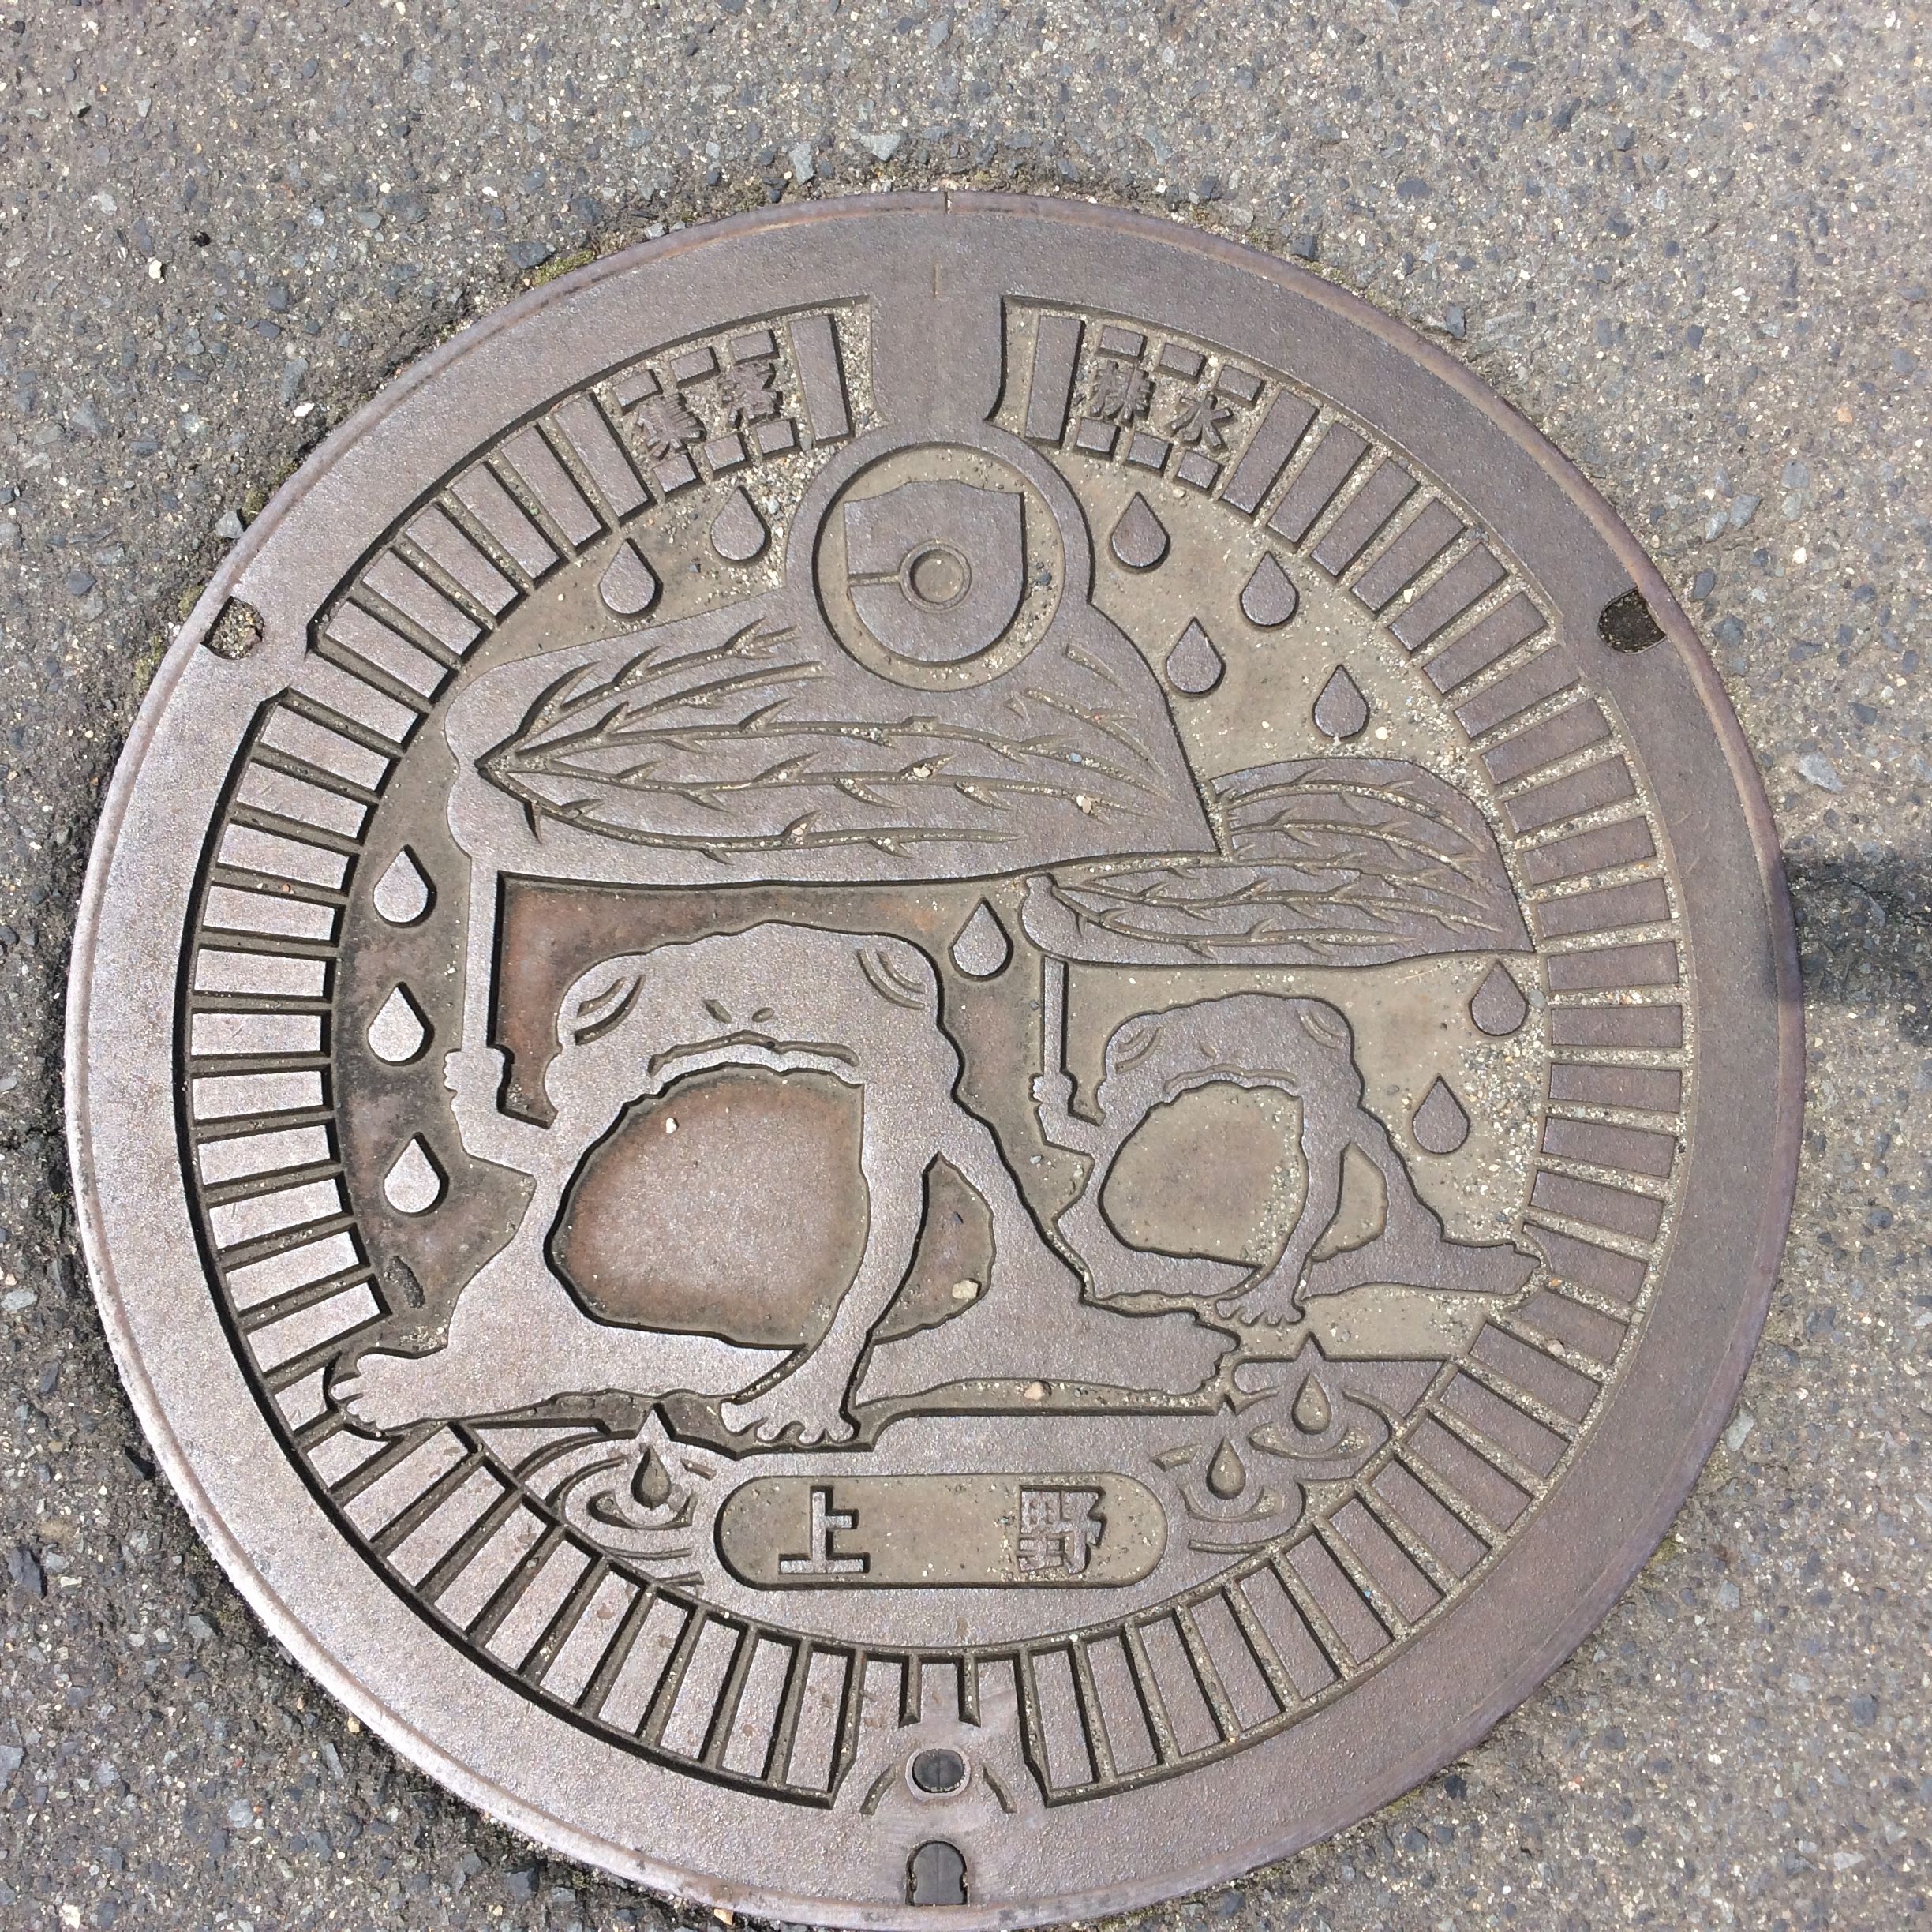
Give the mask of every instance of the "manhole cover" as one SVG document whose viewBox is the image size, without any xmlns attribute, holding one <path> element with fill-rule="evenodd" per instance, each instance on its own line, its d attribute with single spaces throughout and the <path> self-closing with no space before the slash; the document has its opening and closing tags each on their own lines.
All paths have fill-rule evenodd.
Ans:
<svg viewBox="0 0 1932 1932">
<path fill-rule="evenodd" d="M 1797 1128 L 1799 1015 L 1786 907 L 1750 758 L 1690 628 L 1629 534 L 1559 457 L 1451 361 L 1314 278 L 1178 229 L 1073 204 L 859 200 L 680 235 L 558 282 L 438 350 L 333 438 L 237 548 L 159 676 L 107 805 L 77 957 L 69 1095 L 89 1257 L 133 1400 L 202 1532 L 271 1629 L 334 1694 L 436 1778 L 559 1851 L 706 1902 L 856 1926 L 1087 1917 L 1238 1873 L 1360 1817 L 1467 1746 L 1568 1652 L 1651 1550 L 1725 1417 L 1760 1321 L 1785 1222 Z"/>
</svg>

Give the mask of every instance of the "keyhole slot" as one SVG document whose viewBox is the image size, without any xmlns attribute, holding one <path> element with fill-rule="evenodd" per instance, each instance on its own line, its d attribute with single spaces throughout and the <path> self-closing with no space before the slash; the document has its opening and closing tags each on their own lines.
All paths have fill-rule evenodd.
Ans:
<svg viewBox="0 0 1932 1932">
<path fill-rule="evenodd" d="M 956 1847 L 942 1840 L 922 1844 L 913 1853 L 908 1864 L 908 1899 L 914 1905 L 959 1906 L 968 1904 L 966 1861 Z"/>
</svg>

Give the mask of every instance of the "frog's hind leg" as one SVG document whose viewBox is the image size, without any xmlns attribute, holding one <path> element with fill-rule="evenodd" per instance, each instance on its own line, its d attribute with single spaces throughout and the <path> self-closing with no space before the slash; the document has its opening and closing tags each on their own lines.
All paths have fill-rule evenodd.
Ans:
<svg viewBox="0 0 1932 1932">
<path fill-rule="evenodd" d="M 908 1157 L 907 1146 L 888 1121 L 875 1133 L 869 1124 L 861 1161 L 869 1193 L 869 1220 L 863 1256 L 823 1336 L 781 1379 L 748 1400 L 726 1402 L 721 1413 L 725 1427 L 735 1432 L 754 1431 L 761 1440 L 773 1441 L 795 1429 L 802 1444 L 847 1440 L 854 1429 L 845 1412 L 852 1381 L 874 1329 L 899 1291 L 913 1260 L 925 1215 L 924 1170 Z"/>
<path fill-rule="evenodd" d="M 588 1317 L 548 1267 L 541 1252 L 529 1252 L 519 1238 L 485 1265 L 459 1297 L 445 1346 L 419 1357 L 372 1351 L 335 1383 L 331 1391 L 359 1424 L 384 1432 L 426 1418 L 452 1419 L 504 1413 L 539 1405 L 559 1395 L 618 1391 L 649 1397 L 683 1390 L 702 1395 L 732 1394 L 748 1386 L 783 1361 L 784 1350 L 742 1347 L 714 1335 L 620 1327 Z"/>
<path fill-rule="evenodd" d="M 1313 1252 L 1332 1224 L 1342 1204 L 1345 1144 L 1333 1145 L 1304 1099 L 1301 1144 L 1306 1179 L 1306 1194 L 1294 1223 L 1284 1230 L 1275 1257 L 1258 1265 L 1249 1280 L 1225 1294 L 1217 1305 L 1221 1312 L 1251 1325 L 1279 1325 L 1292 1320 L 1301 1305 L 1304 1276 Z"/>
<path fill-rule="evenodd" d="M 1407 1166 L 1381 1123 L 1364 1111 L 1352 1142 L 1380 1172 L 1386 1193 L 1386 1220 L 1381 1233 L 1360 1245 L 1317 1262 L 1310 1268 L 1303 1297 L 1327 1296 L 1368 1284 L 1391 1284 L 1455 1293 L 1504 1296 L 1524 1288 L 1540 1264 L 1537 1257 L 1508 1243 L 1470 1243 L 1451 1239 L 1440 1216 L 1417 1194 Z"/>
</svg>

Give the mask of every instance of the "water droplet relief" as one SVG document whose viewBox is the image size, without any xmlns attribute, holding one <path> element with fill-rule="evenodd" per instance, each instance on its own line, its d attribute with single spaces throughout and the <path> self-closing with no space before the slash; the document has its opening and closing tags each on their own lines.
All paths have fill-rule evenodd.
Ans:
<svg viewBox="0 0 1932 1932">
<path fill-rule="evenodd" d="M 1159 564 L 1167 554 L 1170 543 L 1169 533 L 1140 492 L 1136 492 L 1115 525 L 1109 541 L 1114 557 L 1125 567 L 1136 571 L 1148 571 Z"/>
<path fill-rule="evenodd" d="M 1366 726 L 1371 713 L 1365 697 L 1345 665 L 1337 665 L 1323 687 L 1312 708 L 1312 720 L 1318 730 L 1338 743 L 1358 736 Z"/>
<path fill-rule="evenodd" d="M 388 923 L 401 927 L 414 923 L 425 915 L 433 903 L 433 892 L 429 878 L 412 852 L 406 846 L 399 850 L 372 889 L 371 900 L 378 915 Z"/>
<path fill-rule="evenodd" d="M 1205 696 L 1219 685 L 1226 670 L 1225 661 L 1198 620 L 1191 620 L 1168 654 L 1164 668 L 1168 680 L 1177 690 L 1189 696 Z"/>
<path fill-rule="evenodd" d="M 983 899 L 954 938 L 949 953 L 954 964 L 962 973 L 972 979 L 990 979 L 1000 972 L 1010 957 L 1012 949 L 1009 937 L 992 908 Z"/>
<path fill-rule="evenodd" d="M 1470 999 L 1468 1009 L 1472 1021 L 1481 1032 L 1494 1038 L 1506 1037 L 1518 1031 L 1528 1017 L 1529 1004 L 1513 975 L 1499 961 L 1492 966 Z"/>
<path fill-rule="evenodd" d="M 654 1449 L 646 1447 L 630 1483 L 631 1494 L 640 1506 L 649 1511 L 661 1507 L 671 1497 L 674 1485 L 659 1453 Z"/>
<path fill-rule="evenodd" d="M 769 529 L 744 490 L 735 488 L 710 527 L 710 540 L 713 550 L 726 561 L 743 564 L 754 560 L 762 552 L 769 538 Z"/>
<path fill-rule="evenodd" d="M 1209 1492 L 1223 1500 L 1231 1500 L 1238 1496 L 1247 1485 L 1248 1475 L 1245 1464 L 1230 1443 L 1224 1439 L 1219 1444 L 1208 1468 L 1205 1480 Z"/>
<path fill-rule="evenodd" d="M 654 603 L 660 590 L 660 581 L 632 541 L 627 539 L 619 545 L 598 583 L 599 597 L 613 614 L 627 617 L 642 615 Z"/>
<path fill-rule="evenodd" d="M 404 1065 L 417 1058 L 428 1043 L 431 1034 L 428 1021 L 406 987 L 399 983 L 394 987 L 367 1028 L 366 1039 L 371 1051 L 385 1063 L 395 1065 Z"/>
<path fill-rule="evenodd" d="M 1428 1152 L 1442 1156 L 1455 1151 L 1465 1143 L 1470 1130 L 1470 1121 L 1468 1114 L 1445 1080 L 1438 1076 L 1412 1119 L 1412 1133 L 1417 1145 Z"/>
<path fill-rule="evenodd" d="M 1298 608 L 1298 591 L 1282 567 L 1271 552 L 1263 556 L 1241 593 L 1240 603 L 1243 615 L 1260 629 L 1275 629 L 1287 623 Z"/>
<path fill-rule="evenodd" d="M 1323 1389 L 1312 1374 L 1306 1377 L 1292 1405 L 1290 1415 L 1296 1427 L 1307 1435 L 1322 1435 L 1333 1425 L 1333 1408 Z"/>
<path fill-rule="evenodd" d="M 399 1212 L 413 1215 L 425 1213 L 440 1202 L 446 1187 L 445 1176 L 421 1136 L 415 1136 L 405 1146 L 389 1169 L 384 1182 L 384 1193 L 390 1205 Z"/>
</svg>

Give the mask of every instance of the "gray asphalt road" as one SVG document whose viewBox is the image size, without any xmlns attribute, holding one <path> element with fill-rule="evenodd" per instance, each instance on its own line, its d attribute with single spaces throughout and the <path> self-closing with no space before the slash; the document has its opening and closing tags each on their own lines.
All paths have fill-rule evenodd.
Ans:
<svg viewBox="0 0 1932 1932">
<path fill-rule="evenodd" d="M 107 1356 L 74 1251 L 60 1140 L 62 976 L 95 799 L 169 631 L 226 545 L 303 453 L 410 357 L 548 272 L 664 227 L 773 200 L 952 182 L 1036 189 L 1159 209 L 1294 256 L 1443 339 L 1582 463 L 1678 583 L 1722 668 L 1766 776 L 1803 919 L 1811 1070 L 1807 1154 L 1785 1271 L 1742 1406 L 1669 1542 L 1579 1656 L 1454 1771 L 1327 1847 L 1159 1919 L 1317 1928 L 1896 1927 L 1924 1923 L 1929 1813 L 1927 1375 L 1932 1350 L 1926 1111 L 1932 1088 L 1927 720 L 1928 14 L 1886 0 L 1843 4 L 1342 4 L 759 0 L 553 7 L 498 0 L 70 5 L 0 3 L 0 1924 L 156 1927 L 656 1925 L 660 1905 L 535 1855 L 404 1769 L 322 1698 L 250 1621 L 153 1475 Z"/>
</svg>

